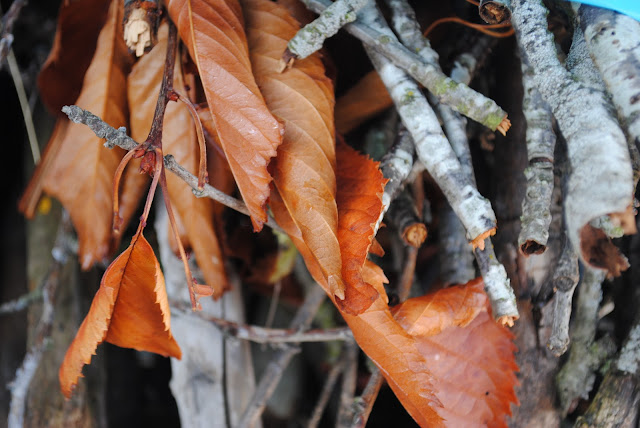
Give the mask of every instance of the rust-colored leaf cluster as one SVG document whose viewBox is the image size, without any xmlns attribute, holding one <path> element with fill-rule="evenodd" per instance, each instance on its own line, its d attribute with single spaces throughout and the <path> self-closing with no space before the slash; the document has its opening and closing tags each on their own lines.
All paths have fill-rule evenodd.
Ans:
<svg viewBox="0 0 640 428">
<path fill-rule="evenodd" d="M 510 332 L 493 321 L 481 280 L 414 299 L 390 309 L 383 283 L 387 281 L 381 269 L 368 259 L 373 243 L 380 216 L 385 180 L 377 163 L 336 139 L 334 82 L 328 77 L 321 54 L 315 54 L 282 71 L 281 54 L 301 26 L 292 14 L 303 16 L 291 0 L 280 4 L 265 0 L 168 0 L 166 18 L 174 22 L 184 49 L 177 57 L 172 82 L 165 82 L 171 39 L 167 23 L 160 26 L 156 45 L 138 60 L 126 48 L 122 34 L 122 1 L 98 2 L 109 13 L 92 15 L 91 28 L 81 18 L 95 1 L 81 0 L 63 4 L 55 46 L 41 76 L 44 100 L 54 111 L 71 102 L 92 112 L 114 127 L 126 126 L 140 146 L 126 157 L 122 149 L 106 149 L 87 127 L 59 119 L 46 152 L 22 200 L 21 209 L 30 217 L 42 191 L 59 199 L 71 215 L 80 242 L 78 253 L 83 270 L 111 257 L 153 176 L 150 193 L 137 231 L 128 248 L 113 261 L 105 273 L 90 310 L 67 353 L 59 373 L 63 392 L 68 397 L 101 341 L 180 358 L 180 349 L 171 334 L 169 308 L 162 272 L 143 231 L 157 183 L 162 187 L 169 211 L 175 213 L 173 247 L 191 249 L 212 293 L 194 283 L 189 286 L 218 299 L 228 286 L 224 267 L 223 236 L 218 235 L 221 207 L 209 199 L 197 199 L 186 184 L 173 175 L 164 176 L 161 154 L 172 154 L 179 164 L 194 172 L 202 169 L 204 152 L 199 145 L 199 121 L 205 127 L 210 184 L 228 193 L 238 190 L 249 211 L 254 231 L 260 232 L 270 212 L 303 257 L 314 279 L 323 287 L 353 331 L 358 344 L 376 364 L 409 413 L 423 426 L 505 426 L 504 419 L 514 402 L 515 366 Z M 346 132 L 370 114 L 390 105 L 377 76 L 372 75 L 340 103 L 345 116 L 337 125 Z M 168 99 L 198 104 L 198 114 L 183 103 L 169 103 L 159 117 L 157 98 L 169 83 Z M 363 92 L 384 95 L 364 112 L 348 98 L 360 98 Z M 62 89 L 51 88 L 69 68 L 75 71 Z M 67 41 L 76 34 L 84 35 L 81 43 Z M 77 56 L 81 67 L 70 66 Z M 104 22 L 98 36 L 92 32 Z M 282 278 L 287 270 L 272 277 Z"/>
</svg>

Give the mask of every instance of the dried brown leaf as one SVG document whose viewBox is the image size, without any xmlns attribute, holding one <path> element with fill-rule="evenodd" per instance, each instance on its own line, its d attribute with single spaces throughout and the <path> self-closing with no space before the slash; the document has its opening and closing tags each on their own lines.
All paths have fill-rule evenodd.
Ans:
<svg viewBox="0 0 640 428">
<path fill-rule="evenodd" d="M 244 200 L 251 214 L 254 230 L 259 231 L 267 218 L 266 207 L 271 179 L 267 167 L 282 139 L 282 127 L 269 111 L 254 79 L 250 64 L 241 8 L 237 0 L 169 0 L 167 4 L 170 17 L 176 23 L 179 33 L 198 69 L 218 137 Z"/>
</svg>

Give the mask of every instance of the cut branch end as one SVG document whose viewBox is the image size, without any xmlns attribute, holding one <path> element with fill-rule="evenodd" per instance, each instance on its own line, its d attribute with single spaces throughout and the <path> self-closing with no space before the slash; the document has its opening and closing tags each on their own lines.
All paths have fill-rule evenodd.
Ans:
<svg viewBox="0 0 640 428">
<path fill-rule="evenodd" d="M 500 132 L 503 136 L 506 136 L 507 131 L 511 128 L 511 123 L 507 116 L 505 116 L 501 122 L 497 127 L 496 130 Z"/>
</svg>

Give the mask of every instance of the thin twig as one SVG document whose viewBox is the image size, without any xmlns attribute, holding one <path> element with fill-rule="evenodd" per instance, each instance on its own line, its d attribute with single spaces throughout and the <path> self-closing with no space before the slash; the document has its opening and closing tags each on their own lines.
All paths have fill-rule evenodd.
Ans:
<svg viewBox="0 0 640 428">
<path fill-rule="evenodd" d="M 284 371 L 293 357 L 300 351 L 300 347 L 289 345 L 284 345 L 275 355 L 267 366 L 252 398 L 238 424 L 238 428 L 248 428 L 252 427 L 262 414 L 266 405 L 267 400 L 271 397 Z M 290 328 L 303 330 L 308 328 L 320 306 L 326 297 L 325 291 L 317 285 L 310 289 L 303 304 L 298 310 L 290 324 Z"/>
<path fill-rule="evenodd" d="M 14 85 L 17 93 L 20 106 L 22 111 L 24 123 L 26 129 L 34 164 L 38 164 L 40 160 L 40 150 L 36 134 L 30 107 L 24 87 L 22 77 L 14 54 L 13 49 L 9 49 L 7 60 Z"/>
<path fill-rule="evenodd" d="M 81 123 L 89 126 L 96 135 L 101 138 L 106 139 L 105 147 L 110 148 L 117 146 L 127 150 L 132 150 L 138 147 L 139 143 L 134 140 L 126 134 L 126 129 L 123 127 L 116 129 L 110 126 L 97 116 L 77 106 L 73 105 L 63 107 L 62 111 L 69 116 L 69 119 L 76 123 Z M 246 215 L 250 214 L 244 202 L 230 196 L 206 183 L 202 192 L 198 191 L 198 178 L 181 165 L 177 163 L 172 155 L 169 154 L 164 157 L 164 162 L 165 168 L 174 173 L 189 185 L 197 197 L 208 197 L 226 206 Z M 270 216 L 268 220 L 265 224 L 275 230 L 283 231 Z"/>
<path fill-rule="evenodd" d="M 9 9 L 2 19 L 2 32 L 0 36 L 0 70 L 2 67 L 3 61 L 7 56 L 11 47 L 14 38 L 12 33 L 14 24 L 19 15 L 22 8 L 27 2 L 26 0 L 14 0 Z"/>
<path fill-rule="evenodd" d="M 325 408 L 328 402 L 339 375 L 343 372 L 347 364 L 347 359 L 341 357 L 336 364 L 332 368 L 327 376 L 327 377 L 308 423 L 307 428 L 316 428 L 319 424 Z M 345 349 L 342 354 L 346 354 L 346 349 Z"/>
<path fill-rule="evenodd" d="M 343 358 L 347 365 L 343 371 L 342 382 L 340 397 L 340 404 L 337 416 L 336 427 L 348 427 L 353 417 L 353 404 L 356 391 L 358 374 L 358 358 L 360 349 L 355 341 L 355 339 L 347 343 L 347 347 Z"/>
<path fill-rule="evenodd" d="M 378 28 L 373 28 L 359 18 L 356 22 L 347 24 L 344 28 L 351 34 L 362 41 L 365 45 L 388 58 L 394 65 L 401 68 L 422 84 L 443 103 L 449 106 L 493 130 L 498 130 L 502 133 L 506 133 L 510 126 L 507 114 L 492 100 L 464 85 L 456 82 L 439 71 L 431 64 L 426 63 L 420 56 L 412 52 L 389 35 L 381 32 Z M 303 0 L 304 4 L 312 11 L 320 13 L 332 3 L 328 0 Z"/>
<path fill-rule="evenodd" d="M 381 387 L 384 379 L 379 369 L 375 367 L 365 388 L 362 395 L 354 402 L 354 406 L 357 408 L 352 424 L 352 428 L 363 428 L 365 427 Z"/>
<path fill-rule="evenodd" d="M 362 8 L 369 0 L 337 0 L 321 13 L 319 17 L 299 30 L 296 34 L 289 42 L 283 56 L 283 60 L 285 65 L 290 63 L 291 59 L 304 59 L 320 49 L 326 39 L 336 34 L 341 27 L 350 22 L 355 21 L 357 17 L 356 12 Z"/>
<path fill-rule="evenodd" d="M 72 226 L 68 215 L 65 211 L 59 227 L 52 253 L 53 259 L 42 290 L 43 304 L 41 317 L 36 330 L 34 343 L 26 355 L 21 366 L 17 371 L 14 380 L 8 385 L 11 392 L 11 400 L 9 408 L 8 428 L 22 428 L 24 424 L 24 415 L 27 395 L 32 381 L 46 347 L 54 319 L 54 300 L 59 281 L 59 277 L 63 268 L 67 261 L 70 250 L 68 244 Z"/>
<path fill-rule="evenodd" d="M 345 341 L 354 339 L 349 327 L 345 327 L 322 329 L 318 329 L 303 331 L 297 328 L 281 329 L 242 324 L 208 315 L 201 312 L 191 312 L 182 302 L 172 301 L 171 304 L 173 309 L 184 316 L 194 316 L 212 323 L 224 333 L 235 338 L 263 344 L 301 343 L 309 342 Z"/>
<path fill-rule="evenodd" d="M 43 292 L 42 288 L 39 287 L 19 297 L 18 298 L 0 305 L 0 315 L 5 315 L 14 313 L 19 312 L 27 308 L 32 304 L 38 301 L 42 298 Z"/>
<path fill-rule="evenodd" d="M 488 200 L 482 197 L 469 179 L 463 172 L 459 161 L 440 127 L 438 120 L 416 82 L 382 55 L 366 45 L 365 49 L 384 83 L 387 87 L 403 123 L 412 135 L 418 156 L 439 186 L 466 228 L 469 240 L 482 244 L 483 240 L 478 238 L 495 228 L 495 215 Z M 370 4 L 361 10 L 359 20 L 374 28 L 379 29 L 389 40 L 394 40 L 395 36 L 384 20 L 380 12 L 374 4 Z"/>
<path fill-rule="evenodd" d="M 570 242 L 566 238 L 563 250 L 554 272 L 553 279 L 555 292 L 552 326 L 552 332 L 547 344 L 547 346 L 555 356 L 562 356 L 566 351 L 570 342 L 569 333 L 569 323 L 571 314 L 573 297 L 574 292 L 579 280 L 579 267 L 578 258 L 574 251 Z"/>
</svg>

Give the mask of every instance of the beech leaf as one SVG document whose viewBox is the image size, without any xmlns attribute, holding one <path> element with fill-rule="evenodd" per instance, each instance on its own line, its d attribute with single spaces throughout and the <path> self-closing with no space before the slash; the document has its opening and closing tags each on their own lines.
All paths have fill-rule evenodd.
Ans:
<svg viewBox="0 0 640 428">
<path fill-rule="evenodd" d="M 276 220 L 280 225 L 284 216 L 290 217 L 311 255 L 310 263 L 316 263 L 321 279 L 320 283 L 325 285 L 329 294 L 344 300 L 345 293 L 342 278 L 342 263 L 337 233 L 338 227 L 338 214 L 336 202 L 335 147 L 333 116 L 334 99 L 332 82 L 325 76 L 324 66 L 317 55 L 295 63 L 294 67 L 282 73 L 280 59 L 288 41 L 299 30 L 299 25 L 285 8 L 267 0 L 245 0 L 243 4 L 246 12 L 247 30 L 254 73 L 271 112 L 284 123 L 284 141 L 278 149 L 278 155 L 271 168 L 274 178 L 274 186 L 278 193 L 278 202 L 271 206 Z"/>
<path fill-rule="evenodd" d="M 379 163 L 371 160 L 357 152 L 344 143 L 338 143 L 337 148 L 337 162 L 338 166 L 337 179 L 338 186 L 337 199 L 339 218 L 339 225 L 338 236 L 342 258 L 342 270 L 343 278 L 347 285 L 344 302 L 335 301 L 341 310 L 354 314 L 362 313 L 378 296 L 377 291 L 362 278 L 362 271 L 374 237 L 374 229 L 383 207 L 381 198 L 387 181 L 378 167 Z"/>
<path fill-rule="evenodd" d="M 69 212 L 79 238 L 78 254 L 82 268 L 86 270 L 96 262 L 105 258 L 110 251 L 112 235 L 112 185 L 114 173 L 123 155 L 123 151 L 118 148 L 111 150 L 103 147 L 103 140 L 97 137 L 87 126 L 80 124 L 70 124 L 55 132 L 49 144 L 56 150 L 47 150 L 46 156 L 53 156 L 54 160 L 43 160 L 43 164 L 48 166 L 42 177 L 44 191 L 59 199 Z M 99 36 L 95 55 L 86 73 L 81 94 L 75 104 L 97 115 L 110 125 L 116 127 L 127 125 L 126 77 L 133 62 L 122 37 L 122 2 L 115 0 L 111 4 L 107 21 Z"/>
<path fill-rule="evenodd" d="M 99 34 L 107 18 L 111 0 L 76 0 L 61 2 L 58 17 L 57 29 L 51 51 L 40 72 L 38 79 L 39 94 L 43 102 L 54 115 L 61 115 L 61 108 L 74 102 L 80 94 L 84 77 L 94 55 Z"/>
<path fill-rule="evenodd" d="M 170 199 L 182 226 L 190 247 L 194 250 L 198 265 L 202 271 L 206 283 L 214 288 L 214 297 L 220 297 L 227 286 L 222 254 L 215 231 L 214 222 L 214 202 L 208 198 L 196 198 L 188 185 L 174 174 L 167 174 L 166 178 Z M 156 98 L 147 95 L 159 93 L 163 75 L 168 38 L 168 25 L 163 24 L 158 31 L 158 41 L 155 47 L 140 59 L 129 77 L 129 104 L 138 106 L 131 114 L 131 127 L 132 137 L 138 141 L 144 141 L 153 121 L 156 104 Z M 197 175 L 199 156 L 199 149 L 195 125 L 187 107 L 181 102 L 170 102 L 166 107 L 163 130 L 163 152 L 174 156 L 176 161 Z M 174 69 L 174 89 L 184 92 L 185 85 L 179 62 Z"/>
<path fill-rule="evenodd" d="M 198 69 L 217 134 L 241 194 L 250 212 L 255 231 L 260 231 L 267 218 L 266 207 L 271 179 L 267 167 L 282 139 L 282 127 L 269 111 L 254 79 L 250 62 L 241 8 L 237 0 L 169 0 L 167 4 L 170 17 L 176 23 L 178 31 Z"/>
<path fill-rule="evenodd" d="M 356 128 L 368 119 L 392 106 L 393 102 L 386 87 L 375 70 L 367 74 L 337 100 L 335 112 L 336 122 L 336 129 L 341 134 L 345 134 Z"/>
<path fill-rule="evenodd" d="M 164 280 L 160 267 L 151 247 L 142 234 L 142 228 L 139 228 L 130 245 L 121 255 L 116 258 L 106 270 L 88 313 L 81 325 L 75 338 L 68 349 L 59 371 L 59 378 L 63 394 L 69 399 L 81 373 L 84 365 L 89 363 L 99 344 L 105 341 L 118 346 L 156 353 L 181 359 L 181 352 L 170 331 L 170 314 Z"/>
<path fill-rule="evenodd" d="M 514 354 L 513 334 L 506 328 L 493 320 L 489 301 L 483 289 L 484 284 L 480 278 L 462 286 L 450 287 L 422 297 L 411 299 L 393 308 L 392 313 L 401 326 L 415 338 L 419 352 L 423 355 L 434 378 L 433 383 L 435 393 L 442 406 L 436 410 L 448 427 L 507 427 L 505 417 L 511 414 L 510 405 L 519 403 L 513 389 L 518 383 L 515 373 L 518 369 Z"/>
</svg>

